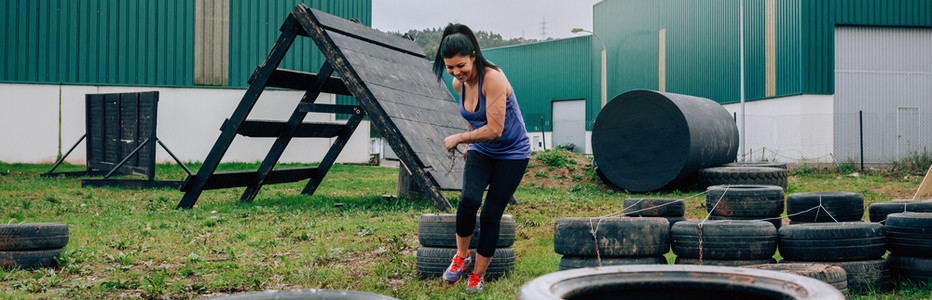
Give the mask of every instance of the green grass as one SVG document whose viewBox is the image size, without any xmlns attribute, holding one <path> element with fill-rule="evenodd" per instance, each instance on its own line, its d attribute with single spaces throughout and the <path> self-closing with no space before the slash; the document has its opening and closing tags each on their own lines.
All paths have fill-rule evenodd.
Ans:
<svg viewBox="0 0 932 300">
<path fill-rule="evenodd" d="M 589 179 L 581 179 L 577 185 L 569 189 L 522 185 L 515 196 L 523 205 L 510 206 L 506 212 L 516 216 L 517 238 L 514 246 L 517 259 L 515 271 L 501 279 L 486 283 L 483 294 L 469 296 L 462 291 L 465 285 L 449 286 L 437 279 L 419 280 L 415 272 L 418 216 L 435 211 L 428 201 L 380 197 L 395 193 L 397 169 L 336 164 L 313 197 L 301 196 L 303 182 L 265 186 L 255 201 L 246 203 L 238 201 L 242 188 L 206 191 L 192 210 L 174 210 L 183 193 L 171 189 L 137 190 L 114 188 L 80 188 L 80 178 L 40 178 L 50 165 L 0 164 L 0 219 L 4 223 L 35 222 L 64 222 L 70 225 L 71 239 L 56 268 L 35 270 L 0 269 L 0 299 L 93 298 L 198 298 L 221 294 L 273 289 L 342 289 L 372 292 L 404 299 L 512 299 L 521 285 L 538 276 L 556 271 L 560 256 L 553 251 L 553 223 L 557 218 L 607 215 L 620 211 L 624 197 L 691 197 L 700 191 L 671 191 L 638 196 L 611 190 Z M 831 171 L 804 169 L 791 175 L 789 192 L 820 191 L 852 191 L 862 193 L 868 203 L 899 198 L 916 190 L 922 177 L 898 174 L 870 173 L 854 177 Z M 900 285 L 895 291 L 853 296 L 857 299 L 903 299 L 932 297 L 932 286 Z M 703 195 L 686 199 L 687 219 L 705 217 Z M 184 174 L 174 165 L 158 165 L 159 179 L 183 180 Z M 255 169 L 257 164 L 222 164 L 220 169 Z M 560 155 L 552 159 L 553 164 L 571 164 Z M 445 192 L 455 206 L 458 192 Z M 82 166 L 62 166 L 66 170 L 81 170 Z"/>
</svg>

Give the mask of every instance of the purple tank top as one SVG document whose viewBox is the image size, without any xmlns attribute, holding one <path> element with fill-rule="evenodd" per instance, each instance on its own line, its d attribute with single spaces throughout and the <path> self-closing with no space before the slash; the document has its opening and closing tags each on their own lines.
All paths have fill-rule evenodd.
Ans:
<svg viewBox="0 0 932 300">
<path fill-rule="evenodd" d="M 469 145 L 469 150 L 476 150 L 492 158 L 499 159 L 526 159 L 530 157 L 530 145 L 524 122 L 513 91 L 511 95 L 506 98 L 506 106 L 504 127 L 501 138 L 490 141 L 472 144 Z M 484 74 L 484 69 L 480 74 L 478 92 L 479 90 L 478 105 L 478 109 L 474 112 L 467 111 L 464 107 L 462 94 L 465 86 L 461 83 L 459 101 L 461 114 L 469 123 L 473 131 L 476 130 L 487 124 L 485 97 L 482 93 L 482 85 Z"/>
</svg>

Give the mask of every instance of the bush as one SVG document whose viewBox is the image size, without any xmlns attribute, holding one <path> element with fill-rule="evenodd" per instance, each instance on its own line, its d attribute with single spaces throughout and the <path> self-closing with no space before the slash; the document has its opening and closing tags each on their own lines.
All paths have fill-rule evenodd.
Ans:
<svg viewBox="0 0 932 300">
<path fill-rule="evenodd" d="M 572 158 L 572 152 L 559 148 L 552 149 L 543 151 L 539 151 L 536 159 L 540 161 L 544 164 L 551 167 L 558 168 L 565 168 L 573 170 L 578 163 L 575 159 Z"/>
<path fill-rule="evenodd" d="M 911 155 L 898 161 L 893 162 L 892 167 L 892 171 L 895 173 L 903 173 L 913 175 L 924 175 L 932 164 L 932 155 L 925 149 L 920 153 L 914 153 Z"/>
</svg>

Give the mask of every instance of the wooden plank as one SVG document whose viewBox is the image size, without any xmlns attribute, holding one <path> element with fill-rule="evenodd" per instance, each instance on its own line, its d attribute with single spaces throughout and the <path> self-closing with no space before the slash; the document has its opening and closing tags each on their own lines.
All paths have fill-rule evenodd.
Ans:
<svg viewBox="0 0 932 300">
<path fill-rule="evenodd" d="M 362 112 L 362 108 L 356 105 L 323 104 L 309 103 L 299 103 L 299 104 L 297 109 L 302 112 L 326 113 L 343 114 L 356 114 Z"/>
<path fill-rule="evenodd" d="M 203 187 L 204 190 L 230 188 L 247 186 L 256 180 L 257 171 L 251 170 L 249 171 L 217 172 L 210 175 Z M 268 184 L 295 182 L 307 179 L 315 175 L 317 171 L 317 167 L 305 167 L 303 168 L 293 168 L 272 170 L 267 177 L 265 183 Z"/>
<path fill-rule="evenodd" d="M 300 71 L 284 69 L 276 69 L 271 75 L 267 83 L 267 87 L 274 87 L 308 91 L 316 87 L 314 85 L 318 74 Z M 329 77 L 322 87 L 321 92 L 334 94 L 351 96 L 352 95 L 346 87 L 342 80 L 336 77 Z M 249 83 L 250 85 L 255 78 L 250 78 Z"/>
<path fill-rule="evenodd" d="M 302 122 L 308 113 L 302 112 L 296 107 L 287 123 L 283 124 L 274 143 L 257 171 L 256 179 L 248 185 L 241 197 L 241 201 L 252 201 L 258 193 L 274 166 L 278 161 L 292 138 L 299 134 L 299 130 L 302 126 Z M 299 103 L 314 103 L 319 96 L 322 88 L 333 72 L 332 65 L 328 62 L 324 62 L 319 71 L 320 76 L 316 77 L 311 87 L 304 95 Z"/>
<path fill-rule="evenodd" d="M 324 178 L 342 150 L 365 115 L 364 113 L 359 113 L 352 116 L 348 121 L 346 126 L 339 136 L 334 142 L 328 152 L 319 164 L 317 172 L 306 185 L 301 194 L 313 195 L 317 188 Z"/>
<path fill-rule="evenodd" d="M 353 22 L 315 9 L 309 8 L 303 4 L 299 4 L 295 6 L 295 10 L 303 9 L 323 27 L 329 31 L 338 32 L 344 34 L 351 35 L 355 37 L 381 46 L 386 47 L 417 57 L 425 57 L 424 52 L 416 42 L 385 33 L 362 24 Z M 303 36 L 308 34 L 302 31 Z"/>
<path fill-rule="evenodd" d="M 259 74 L 247 90 L 230 119 L 233 125 L 222 131 L 197 174 L 189 177 L 183 189 L 186 192 L 176 208 L 189 208 L 193 207 L 208 181 L 210 175 L 214 173 L 223 156 L 228 149 L 236 135 L 236 129 L 246 118 L 260 96 L 272 72 L 278 67 L 294 40 L 298 26 L 294 17 L 289 16 L 281 27 L 282 33 L 273 45 L 266 59 L 259 70 Z"/>
<path fill-rule="evenodd" d="M 279 137 L 282 132 L 286 127 L 287 123 L 279 121 L 271 121 L 247 120 L 242 123 L 238 129 L 237 133 L 244 136 L 253 137 L 263 137 L 268 138 Z M 329 138 L 336 137 L 345 125 L 343 124 L 321 123 L 301 123 L 297 127 L 293 137 L 306 138 Z"/>
<path fill-rule="evenodd" d="M 359 66 L 356 71 L 362 80 L 367 84 L 377 84 L 434 98 L 455 102 L 444 83 L 438 80 L 435 74 L 431 71 L 432 67 L 431 63 L 425 59 L 410 56 L 357 39 L 345 35 L 333 33 L 329 35 L 351 65 Z"/>
<path fill-rule="evenodd" d="M 404 137 L 398 131 L 390 117 L 387 116 L 375 97 L 371 93 L 366 83 L 360 77 L 357 71 L 365 66 L 355 67 L 347 61 L 346 57 L 336 45 L 328 34 L 311 14 L 299 4 L 291 14 L 307 34 L 312 37 L 315 43 L 324 55 L 333 65 L 335 70 L 344 81 L 349 89 L 376 127 L 405 164 L 411 166 L 414 178 L 423 189 L 435 208 L 441 211 L 446 211 L 453 208 L 440 191 L 439 185 L 430 173 L 423 169 Z"/>
<path fill-rule="evenodd" d="M 111 187 L 134 188 L 148 189 L 149 188 L 165 188 L 178 189 L 183 183 L 183 181 L 156 181 L 132 179 L 82 179 L 81 183 L 81 187 Z"/>
<path fill-rule="evenodd" d="M 932 167 L 931 165 L 927 172 L 916 193 L 913 198 L 913 200 L 923 200 L 932 199 Z"/>
</svg>

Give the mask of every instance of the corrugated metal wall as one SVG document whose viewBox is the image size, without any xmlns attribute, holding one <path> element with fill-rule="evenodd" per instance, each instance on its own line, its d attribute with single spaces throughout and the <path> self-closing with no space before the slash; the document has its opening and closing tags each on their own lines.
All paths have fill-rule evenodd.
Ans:
<svg viewBox="0 0 932 300">
<path fill-rule="evenodd" d="M 587 104 L 586 115 L 586 130 L 591 130 L 593 122 L 599 110 L 600 100 L 598 59 L 601 46 L 593 46 L 593 37 L 585 36 L 483 50 L 484 56 L 497 65 L 504 71 L 515 91 L 528 131 L 551 131 L 552 121 L 551 102 L 557 100 L 566 100 L 585 99 Z M 541 129 L 541 117 L 545 119 Z M 599 52 L 593 51 L 593 47 L 597 47 Z M 446 84 L 451 85 L 449 79 Z"/>
<path fill-rule="evenodd" d="M 62 0 L 0 0 L 0 13 L 3 17 L 0 38 L 4 43 L 0 48 L 0 82 L 167 86 L 194 86 L 194 42 L 195 0 L 126 1 L 112 0 L 67 1 Z M 264 1 L 230 0 L 230 86 L 242 88 L 255 67 L 262 62 L 279 33 L 278 28 L 296 3 L 300 2 L 345 18 L 358 18 L 363 24 L 371 25 L 371 0 L 314 0 L 310 1 L 278 0 Z M 296 42 L 283 64 L 285 68 L 316 71 L 322 60 L 309 39 Z"/>
<path fill-rule="evenodd" d="M 836 91 L 834 105 L 835 149 L 836 159 L 858 161 L 860 157 L 861 123 L 859 112 L 863 111 L 863 121 L 864 161 L 869 162 L 887 162 L 899 160 L 932 149 L 932 137 L 927 133 L 932 132 L 932 77 L 932 28 L 841 26 L 835 30 L 835 81 Z"/>
<path fill-rule="evenodd" d="M 708 1 L 674 0 L 645 1 L 641 0 L 607 0 L 594 5 L 594 29 L 606 42 L 608 50 L 608 93 L 610 97 L 632 89 L 658 89 L 660 30 L 665 31 L 665 91 L 705 97 L 723 103 L 737 102 L 740 98 L 739 0 L 712 0 Z M 800 93 L 798 72 L 800 64 L 798 48 L 799 30 L 799 0 L 788 0 L 774 2 L 774 48 L 775 97 Z M 766 1 L 745 1 L 745 47 L 747 99 L 761 99 L 766 97 L 767 68 L 766 27 L 767 14 Z"/>
<path fill-rule="evenodd" d="M 810 93 L 833 94 L 834 49 L 833 40 L 835 25 L 905 26 L 932 27 L 932 1 L 926 0 L 900 0 L 896 1 L 882 0 L 806 0 L 802 2 L 802 24 L 800 52 L 802 53 L 802 73 L 803 91 Z"/>
</svg>

